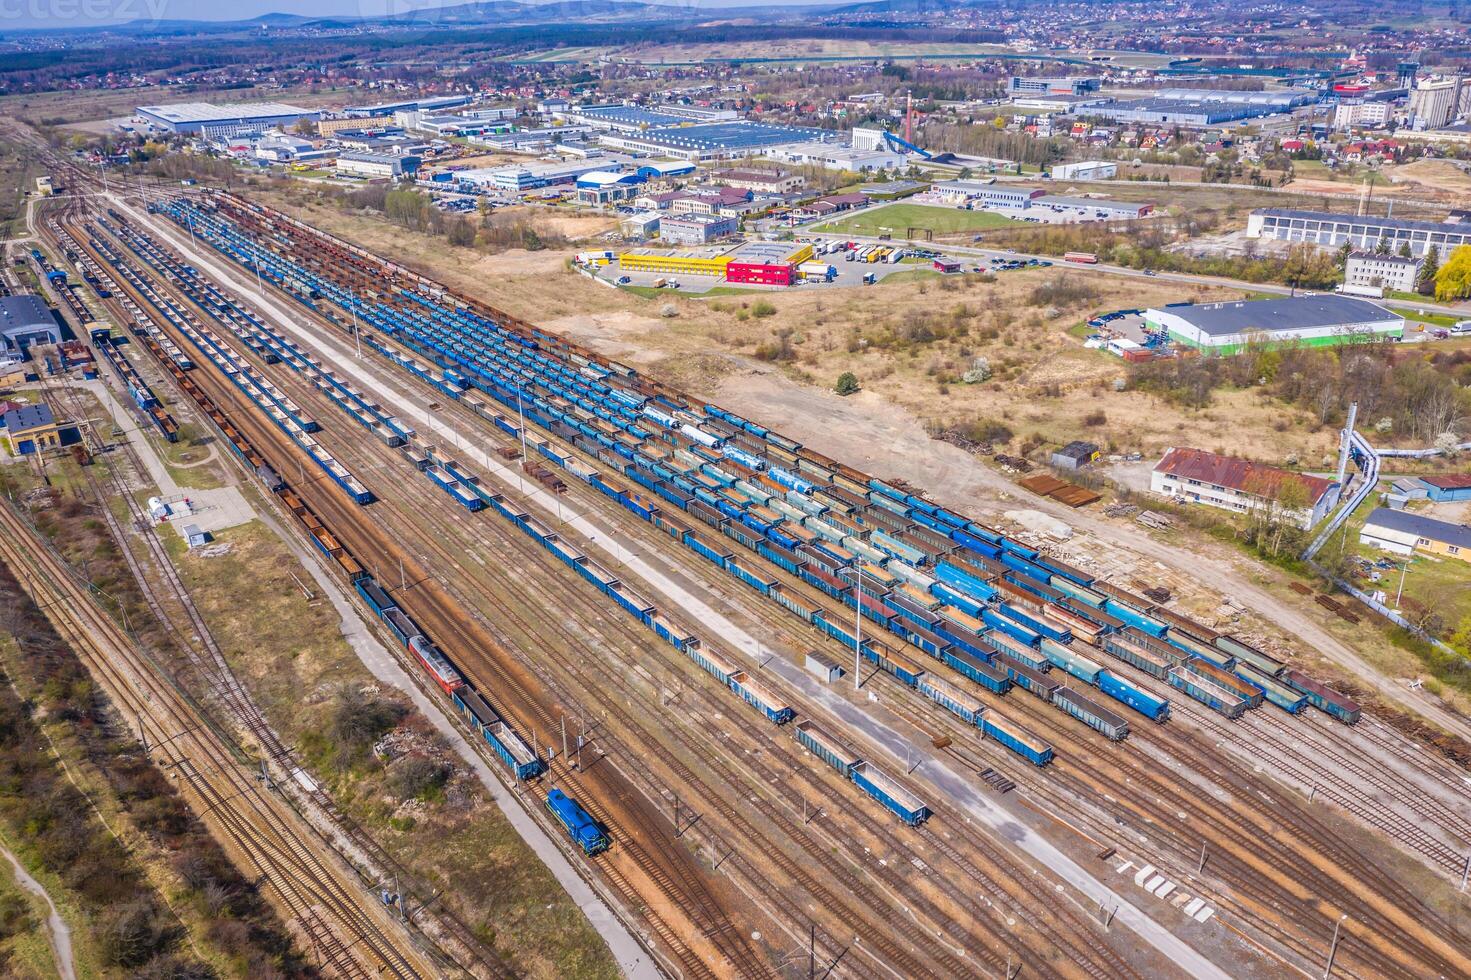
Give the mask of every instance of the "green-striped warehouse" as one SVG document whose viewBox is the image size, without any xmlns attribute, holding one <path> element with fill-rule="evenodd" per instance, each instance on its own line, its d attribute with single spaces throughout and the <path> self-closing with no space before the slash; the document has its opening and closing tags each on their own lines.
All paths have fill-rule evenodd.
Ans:
<svg viewBox="0 0 1471 980">
<path fill-rule="evenodd" d="M 1235 354 L 1252 343 L 1275 345 L 1331 346 L 1348 342 L 1402 337 L 1405 319 L 1369 301 L 1333 294 L 1312 294 L 1303 296 L 1195 305 L 1188 304 L 1145 310 L 1144 318 L 1149 329 L 1167 333 L 1175 342 L 1212 354 Z"/>
</svg>

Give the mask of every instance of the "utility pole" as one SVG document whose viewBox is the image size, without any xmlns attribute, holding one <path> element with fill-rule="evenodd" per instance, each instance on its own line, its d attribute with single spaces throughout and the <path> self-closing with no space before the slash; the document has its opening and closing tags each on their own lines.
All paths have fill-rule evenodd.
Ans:
<svg viewBox="0 0 1471 980">
<path fill-rule="evenodd" d="M 356 355 L 359 360 L 362 356 L 361 349 L 360 328 L 356 312 L 356 305 L 355 292 L 351 286 L 349 286 L 350 302 L 350 310 L 353 321 L 353 330 L 356 343 Z"/>
<path fill-rule="evenodd" d="M 563 753 L 564 760 L 568 755 L 566 724 L 565 723 L 565 714 L 560 719 L 561 737 Z"/>
<path fill-rule="evenodd" d="M 809 959 L 808 980 L 814 980 L 815 976 L 815 923 L 809 923 Z"/>
<path fill-rule="evenodd" d="M 855 566 L 849 566 L 853 579 L 855 610 L 855 655 L 854 688 L 857 693 L 861 688 L 861 677 L 862 673 L 861 658 L 861 597 L 859 571 Z"/>
<path fill-rule="evenodd" d="M 1408 567 L 1412 560 L 1412 557 L 1407 557 L 1401 567 L 1401 576 L 1396 595 L 1395 604 L 1396 609 L 1400 608 L 1403 588 Z"/>
<path fill-rule="evenodd" d="M 1335 928 L 1323 975 L 1323 980 L 1327 980 L 1331 975 L 1337 947 L 1339 942 L 1341 924 L 1347 918 L 1346 914 L 1341 916 L 1335 923 Z"/>
<path fill-rule="evenodd" d="M 1207 844 L 1203 841 L 1197 870 L 1197 874 L 1202 873 L 1207 857 Z"/>
</svg>

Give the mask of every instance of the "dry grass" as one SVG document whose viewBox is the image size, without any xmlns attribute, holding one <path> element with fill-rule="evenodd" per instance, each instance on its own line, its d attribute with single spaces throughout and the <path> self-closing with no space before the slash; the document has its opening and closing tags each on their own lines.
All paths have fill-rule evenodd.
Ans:
<svg viewBox="0 0 1471 980">
<path fill-rule="evenodd" d="M 531 978 L 608 977 L 615 973 L 608 951 L 585 917 L 470 776 L 461 771 L 438 802 L 401 807 L 384 795 L 381 771 L 336 770 L 329 761 L 335 747 L 322 742 L 334 693 L 342 686 L 371 687 L 377 684 L 342 637 L 338 615 L 280 540 L 258 521 L 222 533 L 230 553 L 206 559 L 195 554 L 179 557 L 181 574 L 230 662 L 285 741 L 305 746 L 321 777 L 348 811 L 369 826 L 394 856 L 429 880 L 446 883 L 455 911 Z M 296 580 L 307 584 L 315 597 L 309 600 Z M 171 551 L 183 551 L 176 537 L 169 538 Z M 427 734 L 427 724 L 404 722 Z"/>
<path fill-rule="evenodd" d="M 990 284 L 973 275 L 838 289 L 802 289 L 751 297 L 689 298 L 670 293 L 651 300 L 600 285 L 567 268 L 568 253 L 514 251 L 489 257 L 461 250 L 447 261 L 444 245 L 370 217 L 312 206 L 293 208 L 304 219 L 434 275 L 455 288 L 703 395 L 730 394 L 758 358 L 786 340 L 792 359 L 775 362 L 793 379 L 829 389 L 841 372 L 853 370 L 867 392 L 902 406 L 929 423 L 950 424 L 982 417 L 1005 420 L 1020 438 L 1036 433 L 1055 442 L 1085 436 L 1123 451 L 1155 452 L 1180 443 L 1275 460 L 1296 452 L 1305 460 L 1332 450 L 1333 434 L 1317 430 L 1306 415 L 1265 401 L 1254 391 L 1222 391 L 1204 412 L 1185 411 L 1146 393 L 1114 391 L 1113 383 L 1127 374 L 1123 361 L 1083 347 L 1076 327 L 1096 312 L 1181 301 L 1241 298 L 1240 290 L 1161 283 L 1055 268 L 1003 273 Z M 985 356 L 995 374 L 991 382 L 973 385 L 957 382 L 976 356 Z M 1084 297 L 1046 300 L 1032 293 L 1060 280 L 1084 287 Z M 767 318 L 750 316 L 756 299 L 767 299 L 777 311 Z M 661 306 L 673 302 L 679 314 L 671 319 L 659 316 Z M 1106 424 L 1084 424 L 1102 410 Z"/>
</svg>

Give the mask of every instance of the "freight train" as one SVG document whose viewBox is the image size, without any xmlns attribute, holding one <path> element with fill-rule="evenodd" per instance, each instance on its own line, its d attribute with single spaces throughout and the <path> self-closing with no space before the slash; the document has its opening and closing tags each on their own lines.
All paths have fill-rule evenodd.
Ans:
<svg viewBox="0 0 1471 980">
<path fill-rule="evenodd" d="M 851 636 L 841 621 L 720 543 L 723 538 L 740 545 L 994 694 L 1018 684 L 1015 672 L 997 662 L 1000 651 L 1038 673 L 1059 665 L 1109 698 L 1158 722 L 1168 717 L 1168 702 L 1099 667 L 1088 655 L 1113 634 L 1143 639 L 1171 648 L 1164 673 L 1141 668 L 1166 682 L 1169 670 L 1189 688 L 1235 686 L 1223 677 L 1207 677 L 1183 663 L 1224 668 L 1228 639 L 895 485 L 876 480 L 713 405 L 694 404 L 678 393 L 509 317 L 456 298 L 451 305 L 441 288 L 277 215 L 270 220 L 314 234 L 365 277 L 383 280 L 375 289 L 350 288 L 310 270 L 310 249 L 265 250 L 235 225 L 265 212 L 222 195 L 222 208 L 173 201 L 162 209 L 181 225 L 187 221 L 223 254 L 262 272 L 312 306 L 339 308 L 369 330 L 363 344 L 520 439 L 528 436 L 478 396 L 484 394 L 614 470 L 647 494 L 609 478 L 543 438 L 533 441 L 536 452 L 842 644 L 852 646 L 916 691 L 924 673 Z M 1114 738 L 1125 726 L 1088 696 L 1060 687 L 1063 709 Z M 567 551 L 448 465 L 438 465 L 467 495 L 497 509 L 571 564 Z M 653 606 L 626 592 L 610 574 L 591 574 L 584 557 L 582 574 L 641 621 L 653 625 Z M 1264 691 L 1234 691 L 1244 702 L 1268 700 L 1291 712 L 1296 688 L 1279 670 Z M 1347 722 L 1358 717 L 1327 693 L 1303 698 Z M 674 517 L 675 509 L 704 526 L 699 528 Z"/>
</svg>

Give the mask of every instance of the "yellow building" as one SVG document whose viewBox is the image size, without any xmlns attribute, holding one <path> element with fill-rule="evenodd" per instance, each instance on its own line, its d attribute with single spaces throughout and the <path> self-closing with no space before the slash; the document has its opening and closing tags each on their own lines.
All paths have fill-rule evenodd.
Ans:
<svg viewBox="0 0 1471 980">
<path fill-rule="evenodd" d="M 1371 513 L 1360 533 L 1361 543 L 1402 555 L 1421 553 L 1471 562 L 1471 527 L 1438 520 L 1421 514 L 1384 508 L 1379 508 Z"/>
<path fill-rule="evenodd" d="M 73 423 L 56 420 L 46 404 L 36 404 L 13 409 L 5 413 L 2 420 L 6 438 L 11 452 L 18 455 L 25 455 L 57 447 L 76 441 L 77 429 Z"/>
<path fill-rule="evenodd" d="M 639 249 L 619 254 L 620 269 L 625 272 L 648 272 L 672 274 L 723 276 L 733 257 L 728 253 L 718 253 L 706 250 L 702 251 L 661 252 L 647 249 Z"/>
</svg>

